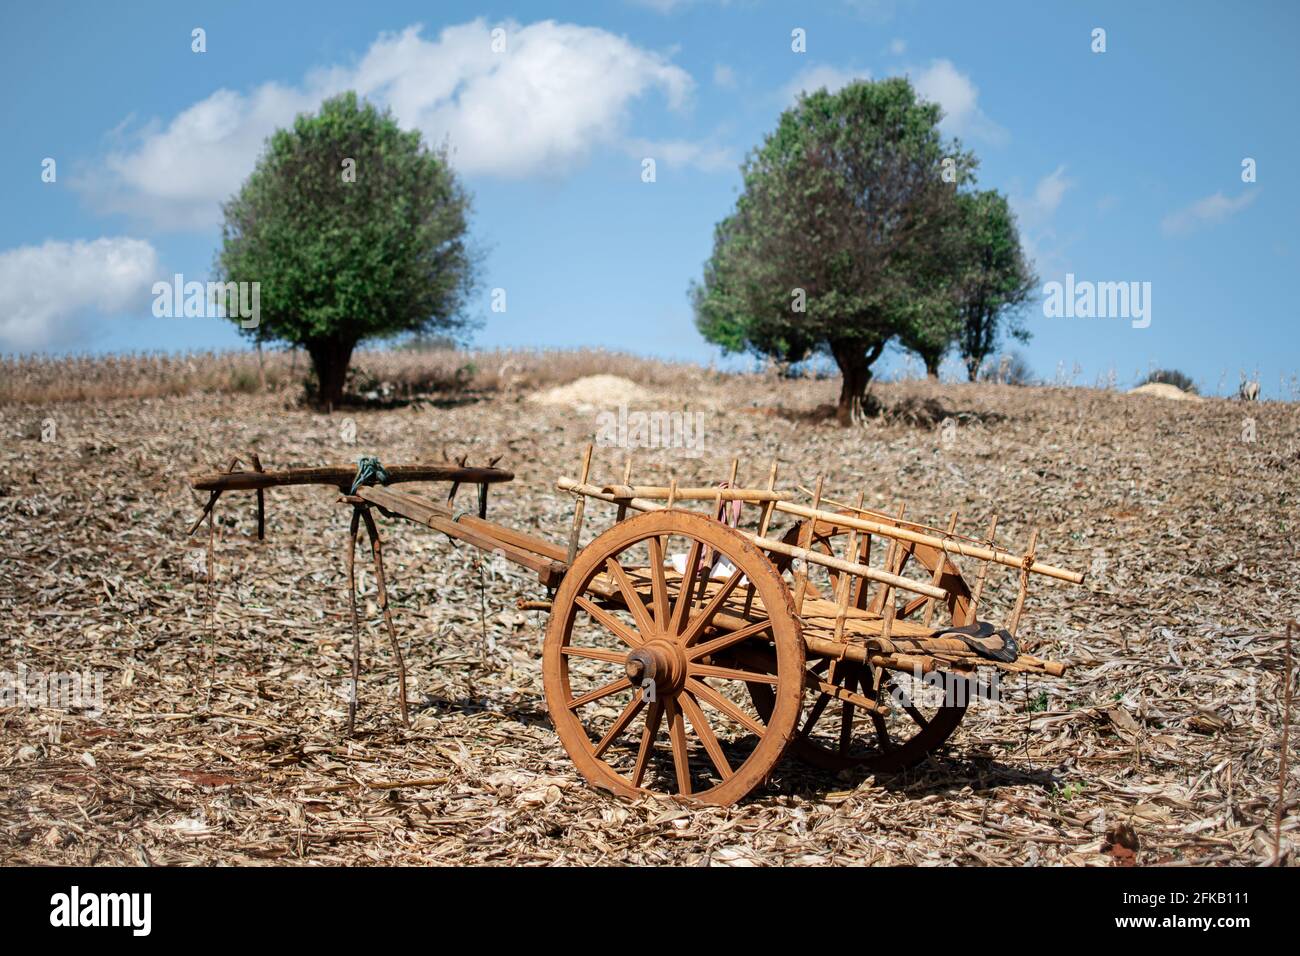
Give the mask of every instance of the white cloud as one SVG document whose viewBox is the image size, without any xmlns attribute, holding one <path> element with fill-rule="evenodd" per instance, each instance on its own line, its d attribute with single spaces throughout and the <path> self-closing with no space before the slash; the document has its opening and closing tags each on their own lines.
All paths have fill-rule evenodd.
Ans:
<svg viewBox="0 0 1300 956">
<path fill-rule="evenodd" d="M 349 89 L 378 104 L 391 107 L 403 128 L 418 128 L 430 143 L 450 142 L 453 164 L 463 173 L 512 177 L 561 173 L 581 162 L 594 146 L 621 142 L 631 101 L 658 90 L 672 108 L 681 108 L 694 87 L 690 75 L 661 56 L 602 29 L 545 21 L 527 25 L 505 22 L 507 52 L 493 53 L 490 23 L 481 19 L 443 29 L 436 39 L 424 39 L 419 26 L 379 37 L 355 65 L 314 71 L 294 88 L 268 82 L 246 94 L 222 88 L 165 123 L 151 123 L 106 158 L 103 173 L 84 179 L 80 186 L 105 208 L 144 216 L 162 228 L 204 228 L 219 221 L 219 204 L 234 193 L 253 166 L 267 136 L 303 111 L 315 111 L 322 99 Z"/>
<path fill-rule="evenodd" d="M 895 38 L 891 40 L 888 48 L 890 53 L 895 56 L 901 56 L 906 52 L 907 46 L 906 42 L 900 38 Z"/>
<path fill-rule="evenodd" d="M 50 240 L 39 246 L 23 246 L 0 253 L 0 348 L 10 351 L 35 350 L 69 338 L 87 316 L 139 310 L 144 315 L 150 307 L 149 288 L 159 276 L 158 254 L 148 241 L 124 237 L 67 242 Z"/>
<path fill-rule="evenodd" d="M 975 138 L 994 143 L 1004 142 L 1007 137 L 1006 131 L 987 117 L 978 105 L 978 89 L 968 75 L 962 73 L 948 59 L 936 59 L 926 68 L 915 74 L 912 81 L 919 95 L 924 99 L 940 105 L 945 115 L 940 127 L 951 134 Z"/>
<path fill-rule="evenodd" d="M 648 157 L 671 167 L 693 167 L 708 172 L 713 172 L 737 168 L 739 163 L 729 150 L 723 147 L 707 145 L 690 141 L 674 140 L 651 141 L 638 139 L 627 142 L 627 151 L 639 160 Z"/>
<path fill-rule="evenodd" d="M 1062 261 L 1063 251 L 1052 221 L 1066 194 L 1077 184 L 1066 175 L 1067 168 L 1063 163 L 1039 180 L 1030 194 L 1026 196 L 1014 189 L 1010 193 L 1009 201 L 1021 227 L 1021 239 L 1027 255 L 1044 272 L 1054 271 Z"/>
<path fill-rule="evenodd" d="M 841 69 L 825 64 L 805 68 L 799 73 L 783 89 L 781 93 L 782 100 L 788 102 L 795 101 L 801 93 L 810 93 L 824 87 L 830 92 L 835 92 L 855 80 L 869 80 L 872 74 L 867 70 Z"/>
<path fill-rule="evenodd" d="M 1051 173 L 1041 179 L 1036 186 L 1033 197 L 1034 206 L 1043 215 L 1048 216 L 1053 215 L 1063 199 L 1066 192 L 1074 185 L 1074 181 L 1065 177 L 1066 168 L 1063 163 Z"/>
<path fill-rule="evenodd" d="M 1024 225 L 1031 227 L 1042 226 L 1054 216 L 1065 195 L 1075 184 L 1074 180 L 1068 178 L 1066 174 L 1067 167 L 1062 164 L 1038 181 L 1032 193 L 1026 197 L 1015 191 L 1010 195 L 1010 202 L 1017 216 Z"/>
<path fill-rule="evenodd" d="M 1248 207 L 1258 197 L 1258 187 L 1253 187 L 1234 198 L 1230 198 L 1219 192 L 1201 199 L 1184 208 L 1168 214 L 1161 222 L 1163 233 L 1168 236 L 1186 235 L 1203 226 L 1223 221 Z"/>
<path fill-rule="evenodd" d="M 737 77 L 734 69 L 727 65 L 723 64 L 717 64 L 714 69 L 713 76 L 713 81 L 715 85 L 725 89 L 734 89 L 737 83 Z"/>
</svg>

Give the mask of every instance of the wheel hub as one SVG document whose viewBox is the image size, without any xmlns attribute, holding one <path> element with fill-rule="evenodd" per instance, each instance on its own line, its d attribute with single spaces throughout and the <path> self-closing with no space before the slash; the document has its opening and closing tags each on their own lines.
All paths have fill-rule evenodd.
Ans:
<svg viewBox="0 0 1300 956">
<path fill-rule="evenodd" d="M 656 694 L 669 695 L 677 693 L 683 685 L 686 672 L 686 659 L 682 648 L 674 642 L 656 638 L 629 652 L 625 664 L 627 676 L 634 686 L 643 686 L 646 679 L 653 680 Z"/>
</svg>

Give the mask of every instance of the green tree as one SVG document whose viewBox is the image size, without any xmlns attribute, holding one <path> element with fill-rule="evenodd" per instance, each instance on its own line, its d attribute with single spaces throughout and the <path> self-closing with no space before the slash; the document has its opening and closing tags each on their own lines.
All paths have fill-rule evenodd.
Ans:
<svg viewBox="0 0 1300 956">
<path fill-rule="evenodd" d="M 943 358 L 956 339 L 960 331 L 956 311 L 952 304 L 941 299 L 924 310 L 918 310 L 918 314 L 900 329 L 899 342 L 907 349 L 915 353 L 921 358 L 928 378 L 937 378 Z"/>
<path fill-rule="evenodd" d="M 905 335 L 918 340 L 924 323 L 939 325 L 947 342 L 956 334 L 950 289 L 958 259 L 949 248 L 956 235 L 956 189 L 972 179 L 976 160 L 955 141 L 945 142 L 938 131 L 940 107 L 920 101 L 906 79 L 854 83 L 832 94 L 824 89 L 801 97 L 742 165 L 743 187 L 734 212 L 716 227 L 713 252 L 700 282 L 691 288 L 697 326 L 705 338 L 732 352 L 744 351 L 794 362 L 816 351 L 833 357 L 843 376 L 837 418 L 845 426 L 862 420 L 872 366 L 890 340 Z"/>
<path fill-rule="evenodd" d="M 963 261 L 960 278 L 954 287 L 954 299 L 960 318 L 959 348 L 971 381 L 975 381 L 985 360 L 994 353 L 1003 334 L 1023 342 L 1030 338 L 1019 311 L 1037 284 L 1037 279 L 1022 248 L 1014 215 L 1003 195 L 991 190 L 963 194 L 958 197 L 962 237 L 961 254 Z"/>
<path fill-rule="evenodd" d="M 257 340 L 302 346 L 312 358 L 321 403 L 329 408 L 340 403 L 351 355 L 360 342 L 407 332 L 457 334 L 469 326 L 462 310 L 475 284 L 475 259 L 465 242 L 470 201 L 448 164 L 445 150 L 427 149 L 417 131 L 402 131 L 388 111 L 381 112 L 349 92 L 323 102 L 318 115 L 298 115 L 291 129 L 276 130 L 244 186 L 224 207 L 225 220 L 217 267 L 223 281 L 260 283 L 260 323 L 244 333 Z"/>
</svg>

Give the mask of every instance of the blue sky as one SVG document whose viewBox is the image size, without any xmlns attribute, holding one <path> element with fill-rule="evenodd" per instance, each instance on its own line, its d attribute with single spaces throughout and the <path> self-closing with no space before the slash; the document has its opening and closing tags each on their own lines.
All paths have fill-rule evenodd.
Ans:
<svg viewBox="0 0 1300 956">
<path fill-rule="evenodd" d="M 473 236 L 487 250 L 475 346 L 603 346 L 707 362 L 719 354 L 695 332 L 686 292 L 709 252 L 713 226 L 735 202 L 739 163 L 800 89 L 905 74 L 949 112 L 945 127 L 981 158 L 980 185 L 1010 195 L 1042 281 L 1151 282 L 1150 325 L 1136 329 L 1128 319 L 1044 318 L 1038 296 L 1026 315 L 1034 339 L 1023 351 L 1040 376 L 1079 364 L 1081 384 L 1114 369 L 1122 386 L 1154 364 L 1186 370 L 1209 392 L 1258 367 L 1266 397 L 1289 397 L 1278 382 L 1300 372 L 1294 276 L 1300 263 L 1300 187 L 1286 162 L 1300 153 L 1295 103 L 1300 6 L 1293 3 L 980 3 L 868 0 L 803 4 L 698 0 L 553 4 L 259 2 L 9 5 L 0 16 L 1 123 L 7 148 L 0 152 L 0 353 L 242 347 L 234 326 L 214 318 L 153 318 L 150 286 L 175 274 L 205 281 L 219 240 L 219 204 L 250 171 L 266 133 L 336 89 L 357 88 L 436 142 L 446 138 L 475 203 Z M 506 289 L 507 312 L 489 311 L 491 289 Z M 506 54 L 488 50 L 494 27 L 506 29 Z M 642 182 L 642 158 L 656 158 L 656 182 Z M 205 29 L 207 53 L 192 52 L 191 30 Z M 791 50 L 793 29 L 806 30 L 806 53 Z M 1093 53 L 1092 30 L 1106 30 L 1106 52 Z M 1256 162 L 1256 182 L 1241 181 L 1245 157 Z M 45 158 L 56 160 L 56 181 L 41 181 Z"/>
</svg>

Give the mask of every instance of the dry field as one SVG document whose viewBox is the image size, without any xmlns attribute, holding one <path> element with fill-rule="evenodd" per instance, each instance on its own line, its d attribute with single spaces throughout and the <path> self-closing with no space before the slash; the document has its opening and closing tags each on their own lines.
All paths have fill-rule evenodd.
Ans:
<svg viewBox="0 0 1300 956">
<path fill-rule="evenodd" d="M 1032 652 L 1074 664 L 1064 678 L 1005 683 L 1001 704 L 977 703 L 944 752 L 903 775 L 819 774 L 787 758 L 769 786 L 732 809 L 698 809 L 652 800 L 628 804 L 589 789 L 574 770 L 546 720 L 539 662 L 543 616 L 515 608 L 517 598 L 543 596 L 528 573 L 478 562 L 473 551 L 410 525 L 381 522 L 414 713 L 409 731 L 397 719 L 395 671 L 366 574 L 367 623 L 358 734 L 343 734 L 349 639 L 343 557 L 348 514 L 325 489 L 288 489 L 268 494 L 268 541 L 258 545 L 251 497 L 223 498 L 211 594 L 197 541 L 184 536 L 203 503 L 183 476 L 254 448 L 268 467 L 349 461 L 374 452 L 391 464 L 466 454 L 477 464 L 499 454 L 518 480 L 494 491 L 490 517 L 562 542 L 572 505 L 553 485 L 592 439 L 597 411 L 524 401 L 528 389 L 566 381 L 543 362 L 426 402 L 317 414 L 300 406 L 292 384 L 265 394 L 221 378 L 207 391 L 141 387 L 112 399 L 112 377 L 47 375 L 39 404 L 23 403 L 12 377 L 0 408 L 0 671 L 102 675 L 101 714 L 15 704 L 0 709 L 0 862 L 72 864 L 1115 864 L 1105 835 L 1130 824 L 1140 864 L 1257 864 L 1271 859 L 1281 751 L 1284 622 L 1296 613 L 1300 411 L 1294 404 L 1172 401 L 1093 390 L 897 383 L 876 386 L 889 417 L 857 432 L 818 420 L 837 383 L 733 377 L 661 366 L 600 368 L 632 376 L 659 395 L 655 408 L 703 412 L 705 453 L 638 449 L 635 475 L 714 483 L 739 456 L 744 479 L 762 480 L 775 456 L 786 487 L 826 474 L 827 491 L 888 507 L 905 496 L 910 515 L 940 520 L 960 508 L 963 529 L 981 529 L 1000 511 L 1000 541 L 1022 548 L 1035 521 L 1046 561 L 1092 572 L 1083 587 L 1036 582 L 1021 632 Z M 1300 760 L 1291 760 L 1283 850 L 1295 839 Z M 621 475 L 623 449 L 597 449 L 596 475 Z M 1255 418 L 1255 442 L 1242 441 L 1246 414 Z M 610 517 L 590 505 L 589 529 Z"/>
</svg>

